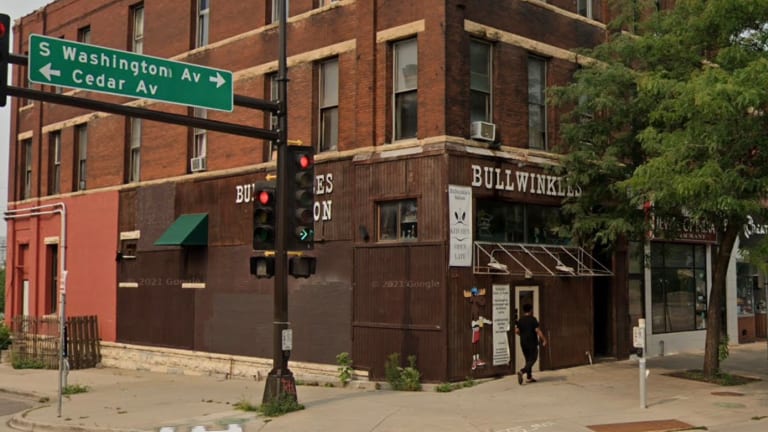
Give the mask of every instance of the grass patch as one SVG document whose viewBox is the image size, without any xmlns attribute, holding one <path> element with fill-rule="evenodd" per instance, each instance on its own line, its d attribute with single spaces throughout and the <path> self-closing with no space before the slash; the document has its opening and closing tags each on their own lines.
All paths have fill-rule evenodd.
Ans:
<svg viewBox="0 0 768 432">
<path fill-rule="evenodd" d="M 719 372 L 711 377 L 706 377 L 701 369 L 692 369 L 690 370 L 667 373 L 665 375 L 674 377 L 710 383 L 722 386 L 734 386 L 752 383 L 761 380 L 757 378 L 747 377 L 739 375 L 731 374 L 724 372 Z"/>
<path fill-rule="evenodd" d="M 276 398 L 266 403 L 264 403 L 258 407 L 258 412 L 262 415 L 268 417 L 277 417 L 294 411 L 303 410 L 305 407 L 297 402 L 294 397 L 286 393 L 282 393 Z"/>
<path fill-rule="evenodd" d="M 436 392 L 450 392 L 452 391 L 475 386 L 477 382 L 471 378 L 467 378 L 467 380 L 461 382 L 455 383 L 441 383 L 435 387 Z"/>
<path fill-rule="evenodd" d="M 85 393 L 89 391 L 89 389 L 87 386 L 76 384 L 72 384 L 70 385 L 66 385 L 62 390 L 62 394 L 65 395 L 70 395 L 82 393 Z"/>
<path fill-rule="evenodd" d="M 233 406 L 235 409 L 248 412 L 254 412 L 258 411 L 258 406 L 252 404 L 248 401 L 244 399 L 239 400 L 241 401 L 236 402 Z"/>
<path fill-rule="evenodd" d="M 45 365 L 41 359 L 31 358 L 17 358 L 13 357 L 12 360 L 12 367 L 15 369 L 44 369 Z"/>
</svg>

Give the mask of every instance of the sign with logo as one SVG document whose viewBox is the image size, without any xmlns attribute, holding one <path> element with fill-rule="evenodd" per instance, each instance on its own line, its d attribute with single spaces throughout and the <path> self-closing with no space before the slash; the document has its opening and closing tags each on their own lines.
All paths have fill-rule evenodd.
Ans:
<svg viewBox="0 0 768 432">
<path fill-rule="evenodd" d="M 450 242 L 450 255 L 449 266 L 462 267 L 471 267 L 472 263 L 472 237 L 473 233 L 472 198 L 472 188 L 464 186 L 450 185 L 448 190 L 449 196 Z"/>
</svg>

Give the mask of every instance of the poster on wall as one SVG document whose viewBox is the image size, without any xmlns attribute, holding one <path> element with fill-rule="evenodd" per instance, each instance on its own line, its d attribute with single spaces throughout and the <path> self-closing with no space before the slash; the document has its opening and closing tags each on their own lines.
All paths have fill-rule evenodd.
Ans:
<svg viewBox="0 0 768 432">
<path fill-rule="evenodd" d="M 505 365 L 510 362 L 510 352 L 508 340 L 508 333 L 510 330 L 510 304 L 509 285 L 495 284 L 492 287 L 492 319 L 494 323 L 493 332 L 493 357 L 492 361 L 494 366 Z"/>
<path fill-rule="evenodd" d="M 472 212 L 472 188 L 465 186 L 449 185 L 450 240 L 450 255 L 449 266 L 458 267 L 471 267 L 472 261 L 472 225 L 473 221 Z"/>
</svg>

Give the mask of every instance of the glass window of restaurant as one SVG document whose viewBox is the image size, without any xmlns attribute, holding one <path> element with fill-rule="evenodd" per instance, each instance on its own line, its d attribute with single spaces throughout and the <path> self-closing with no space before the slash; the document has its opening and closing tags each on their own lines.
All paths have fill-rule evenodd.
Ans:
<svg viewBox="0 0 768 432">
<path fill-rule="evenodd" d="M 476 241 L 511 243 L 547 244 L 552 245 L 564 244 L 568 243 L 568 239 L 559 237 L 556 229 L 565 223 L 559 207 L 534 205 L 493 200 L 486 200 L 478 199 L 477 202 Z"/>
<path fill-rule="evenodd" d="M 654 334 L 699 330 L 706 329 L 707 296 L 707 278 L 706 245 L 696 244 L 653 242 L 651 246 L 651 274 L 652 328 Z"/>
</svg>

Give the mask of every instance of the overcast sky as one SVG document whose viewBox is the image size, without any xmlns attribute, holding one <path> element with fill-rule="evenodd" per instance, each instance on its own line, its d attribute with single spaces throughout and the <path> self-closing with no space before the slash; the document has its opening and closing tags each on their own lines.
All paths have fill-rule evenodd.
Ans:
<svg viewBox="0 0 768 432">
<path fill-rule="evenodd" d="M 6 106 L 0 109 L 0 211 L 4 213 L 7 209 L 8 193 L 8 171 L 9 163 L 8 159 L 9 153 L 10 127 L 10 97 Z M 39 8 L 47 4 L 52 3 L 53 0 L 3 0 L 0 3 L 0 13 L 9 15 L 12 23 L 16 20 L 29 14 Z M 0 236 L 6 236 L 6 224 L 3 218 L 0 218 Z M 9 83 L 12 76 L 10 72 L 8 75 Z M 13 39 L 11 42 L 11 50 L 13 53 Z"/>
</svg>

